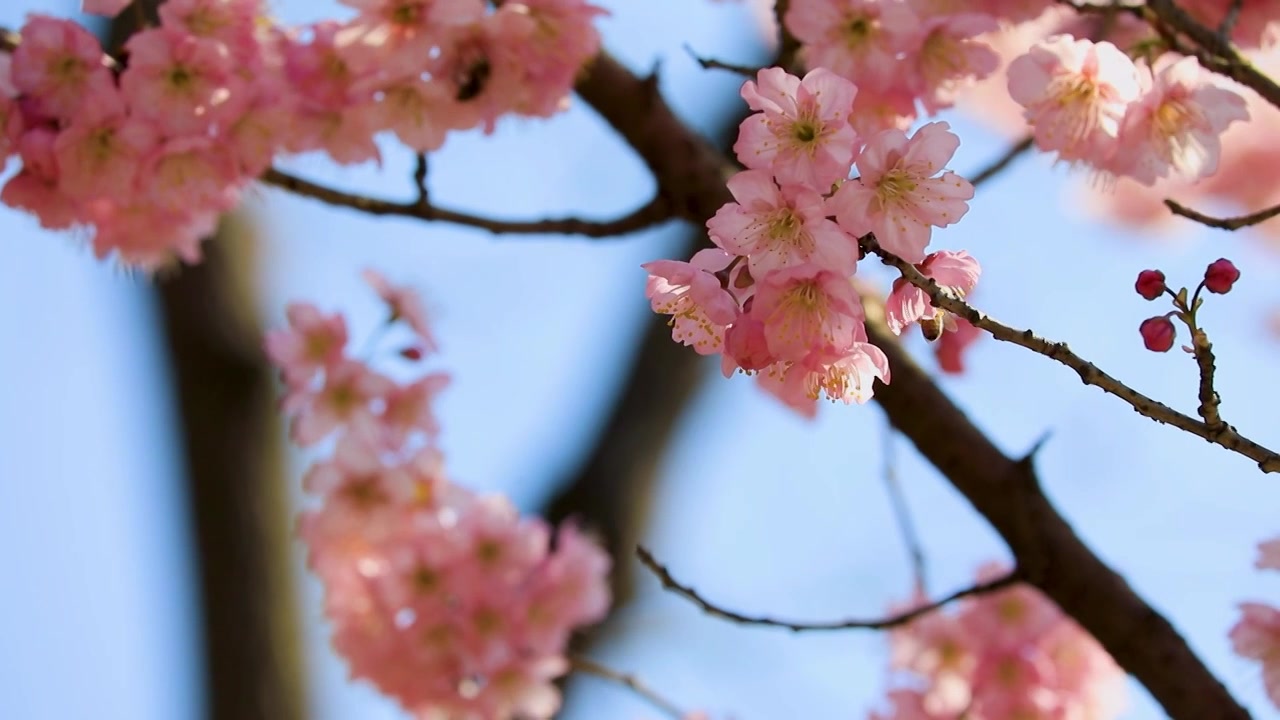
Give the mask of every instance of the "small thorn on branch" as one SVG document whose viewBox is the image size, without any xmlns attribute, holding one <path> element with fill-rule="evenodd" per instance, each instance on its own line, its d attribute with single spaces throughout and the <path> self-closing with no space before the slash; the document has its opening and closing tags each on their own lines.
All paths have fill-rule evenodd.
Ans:
<svg viewBox="0 0 1280 720">
<path fill-rule="evenodd" d="M 683 47 L 693 60 L 698 63 L 701 68 L 706 69 L 715 69 L 729 71 L 750 78 L 755 78 L 759 72 L 760 68 L 753 67 L 729 63 L 702 56 L 696 53 L 690 45 L 686 44 Z"/>
</svg>

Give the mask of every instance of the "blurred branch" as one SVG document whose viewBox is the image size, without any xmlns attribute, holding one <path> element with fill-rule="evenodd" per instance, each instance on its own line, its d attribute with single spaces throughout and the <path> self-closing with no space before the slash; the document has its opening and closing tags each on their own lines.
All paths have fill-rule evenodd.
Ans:
<svg viewBox="0 0 1280 720">
<path fill-rule="evenodd" d="M 1207 215 L 1185 206 L 1172 199 L 1164 199 L 1164 204 L 1175 214 L 1182 216 L 1209 227 L 1232 231 L 1259 224 L 1280 215 L 1280 205 L 1279 205 L 1246 215 L 1226 218 L 1219 218 Z"/>
<path fill-rule="evenodd" d="M 1012 145 L 1008 150 L 985 167 L 966 179 L 975 187 L 980 186 L 1007 168 L 1018 158 L 1032 149 L 1034 142 L 1034 137 L 1028 135 L 1017 143 Z"/>
<path fill-rule="evenodd" d="M 869 340 L 884 350 L 893 369 L 893 384 L 877 387 L 875 399 L 891 420 L 1001 534 L 1014 554 L 1020 573 L 1089 631 L 1122 667 L 1142 683 L 1173 720 L 1241 720 L 1250 717 L 1206 667 L 1167 620 L 1135 594 L 1125 581 L 1088 549 L 1040 490 L 1030 459 L 1010 460 L 948 399 L 879 322 L 867 322 Z M 611 124 L 652 170 L 660 191 L 685 218 L 701 224 L 733 199 L 723 181 L 732 168 L 725 158 L 678 120 L 657 91 L 654 78 L 638 78 L 607 55 L 600 55 L 577 87 L 579 94 Z"/>
<path fill-rule="evenodd" d="M 685 712 L 677 705 L 652 689 L 634 675 L 617 671 L 584 657 L 570 657 L 570 664 L 573 672 L 593 676 L 624 686 L 656 708 L 675 720 L 679 720 L 685 716 Z"/>
<path fill-rule="evenodd" d="M 1264 473 L 1280 472 L 1280 455 L 1242 435 L 1225 423 L 1212 424 L 1179 412 L 1131 388 L 1073 352 L 1065 343 L 1046 340 L 1030 330 L 1020 330 L 994 320 L 943 289 L 932 279 L 925 276 L 914 266 L 880 247 L 873 235 L 868 234 L 859 240 L 867 254 L 877 254 L 884 263 L 897 269 L 905 279 L 928 294 L 934 306 L 956 314 L 999 340 L 1020 346 L 1056 361 L 1075 371 L 1084 384 L 1095 386 L 1125 402 L 1144 417 L 1172 426 L 1255 461 Z"/>
<path fill-rule="evenodd" d="M 709 615 L 739 624 L 783 628 L 794 632 L 860 629 L 883 630 L 901 626 L 963 598 L 997 591 L 1009 587 L 1021 580 L 1016 570 L 998 578 L 957 591 L 935 602 L 919 606 L 907 611 L 878 619 L 848 619 L 818 622 L 804 622 L 778 619 L 766 616 L 752 616 L 724 608 L 707 600 L 693 588 L 676 580 L 665 566 L 658 562 L 646 548 L 637 545 L 636 553 L 641 562 L 658 578 L 664 588 L 692 602 Z"/>
<path fill-rule="evenodd" d="M 342 191 L 315 183 L 274 168 L 268 169 L 260 179 L 264 183 L 332 205 L 351 208 L 367 214 L 381 216 L 399 216 L 450 223 L 482 229 L 495 234 L 552 234 L 579 235 L 596 238 L 616 237 L 638 231 L 665 222 L 673 217 L 663 199 L 656 198 L 628 214 L 610 221 L 591 221 L 574 218 L 549 219 L 534 221 L 502 221 L 438 207 L 425 202 L 425 157 L 415 172 L 415 184 L 419 193 L 419 200 L 405 203 L 390 201 Z"/>
<path fill-rule="evenodd" d="M 689 44 L 684 44 L 684 48 L 687 54 L 705 70 L 724 70 L 754 79 L 761 68 L 730 63 L 699 55 Z"/>
<path fill-rule="evenodd" d="M 896 465 L 896 456 L 894 451 L 896 432 L 892 424 L 886 421 L 883 430 L 883 461 L 882 476 L 890 502 L 894 518 L 911 563 L 913 578 L 913 591 L 921 593 L 927 592 L 925 555 L 898 476 Z"/>
</svg>

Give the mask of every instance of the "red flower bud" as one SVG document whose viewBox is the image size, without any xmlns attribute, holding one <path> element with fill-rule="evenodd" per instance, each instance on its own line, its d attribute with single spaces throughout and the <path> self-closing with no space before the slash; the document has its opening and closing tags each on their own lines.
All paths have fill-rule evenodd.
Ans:
<svg viewBox="0 0 1280 720">
<path fill-rule="evenodd" d="M 1135 286 L 1137 293 L 1147 300 L 1154 300 L 1164 293 L 1166 289 L 1165 276 L 1160 270 L 1143 270 L 1138 276 Z"/>
<path fill-rule="evenodd" d="M 415 361 L 421 360 L 424 354 L 421 348 L 414 346 L 407 346 L 399 351 L 399 355 L 406 360 Z"/>
<path fill-rule="evenodd" d="M 1204 286 L 1208 291 L 1218 294 L 1224 294 L 1230 291 L 1235 282 L 1240 278 L 1240 272 L 1233 263 L 1224 257 L 1213 262 L 1207 267 L 1204 278 Z"/>
<path fill-rule="evenodd" d="M 1176 329 L 1173 323 L 1169 318 L 1162 316 L 1156 316 L 1143 321 L 1139 329 L 1146 348 L 1154 352 L 1168 352 L 1173 345 L 1176 335 Z"/>
</svg>

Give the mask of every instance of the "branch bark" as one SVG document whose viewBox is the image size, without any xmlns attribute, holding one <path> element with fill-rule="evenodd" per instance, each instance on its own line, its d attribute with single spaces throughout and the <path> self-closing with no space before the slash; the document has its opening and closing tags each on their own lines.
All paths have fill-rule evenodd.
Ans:
<svg viewBox="0 0 1280 720">
<path fill-rule="evenodd" d="M 1042 492 L 1030 459 L 1013 460 L 1000 451 L 905 353 L 882 324 L 872 321 L 866 326 L 871 340 L 885 350 L 893 370 L 893 384 L 877 388 L 876 399 L 891 421 L 932 462 L 1006 540 L 1024 576 L 1094 635 L 1119 664 L 1144 684 L 1172 719 L 1179 720 L 1242 720 L 1249 716 L 1199 659 L 1171 624 L 1134 592 L 1123 579 L 1087 548 Z M 661 99 L 651 79 L 640 79 L 606 56 L 600 56 L 578 88 L 579 94 L 613 125 L 650 167 L 663 195 L 691 221 L 703 223 L 732 198 L 724 184 L 727 165 L 723 157 L 681 123 Z"/>
</svg>

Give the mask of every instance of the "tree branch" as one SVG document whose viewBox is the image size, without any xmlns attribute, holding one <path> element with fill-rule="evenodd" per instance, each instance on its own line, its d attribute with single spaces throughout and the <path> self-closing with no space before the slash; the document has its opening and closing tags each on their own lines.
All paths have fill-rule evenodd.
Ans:
<svg viewBox="0 0 1280 720">
<path fill-rule="evenodd" d="M 914 266 L 880 247 L 873 235 L 868 234 L 859 240 L 866 253 L 878 255 L 884 263 L 897 269 L 906 280 L 926 292 L 934 306 L 962 317 L 999 340 L 1020 346 L 1054 360 L 1077 372 L 1083 383 L 1097 387 L 1127 403 L 1140 414 L 1158 422 L 1170 425 L 1255 461 L 1264 473 L 1280 472 L 1280 455 L 1269 449 L 1241 435 L 1232 427 L 1224 423 L 1212 425 L 1179 412 L 1129 387 L 1071 351 L 1065 343 L 1050 341 L 1036 335 L 1030 330 L 1020 330 L 994 320 L 943 289 L 931 278 L 926 277 Z"/>
<path fill-rule="evenodd" d="M 977 187 L 988 181 L 1011 165 L 1015 160 L 1027 152 L 1034 146 L 1034 136 L 1027 136 L 1012 146 L 1004 153 L 995 159 L 988 165 L 970 176 L 966 176 L 973 187 Z"/>
<path fill-rule="evenodd" d="M 993 592 L 1009 587 L 1021 580 L 1016 571 L 990 581 L 978 584 L 955 592 L 935 602 L 920 606 L 904 612 L 878 619 L 845 619 L 833 621 L 809 622 L 785 620 L 764 616 L 751 616 L 719 606 L 706 599 L 690 586 L 680 583 L 671 574 L 646 548 L 639 546 L 635 550 L 639 559 L 659 580 L 664 588 L 690 601 L 711 616 L 739 624 L 783 628 L 794 632 L 860 629 L 881 630 L 899 627 L 962 598 Z"/>
<path fill-rule="evenodd" d="M 884 350 L 893 369 L 893 384 L 877 387 L 875 398 L 894 424 L 936 466 L 1006 540 L 1025 579 L 1047 595 L 1095 637 L 1120 665 L 1142 682 L 1173 720 L 1242 720 L 1249 717 L 1167 621 L 1133 592 L 1126 582 L 1099 559 L 1083 543 L 1040 490 L 1031 462 L 1009 459 L 985 437 L 898 345 L 895 338 L 880 322 L 867 322 L 868 339 Z M 702 223 L 733 198 L 724 183 L 728 162 L 674 116 L 648 79 L 639 79 L 605 54 L 594 61 L 590 75 L 576 87 L 580 95 L 600 113 L 648 164 L 663 195 L 690 221 Z"/>
<path fill-rule="evenodd" d="M 1182 216 L 1209 227 L 1232 231 L 1259 224 L 1280 215 L 1280 205 L 1265 209 L 1247 215 L 1225 218 L 1219 218 L 1207 215 L 1183 205 L 1172 199 L 1164 199 L 1164 204 L 1175 214 Z"/>
<path fill-rule="evenodd" d="M 595 238 L 617 237 L 660 224 L 672 218 L 664 200 L 656 198 L 624 216 L 610 221 L 590 221 L 577 218 L 564 218 L 533 221 L 501 221 L 442 208 L 421 202 L 402 203 L 349 193 L 315 183 L 277 169 L 273 168 L 266 171 L 260 180 L 264 183 L 329 204 L 354 209 L 368 214 L 380 216 L 399 216 L 431 221 L 445 222 L 482 229 L 495 234 L 554 234 L 577 235 Z M 419 192 L 425 192 L 420 184 Z"/>
<path fill-rule="evenodd" d="M 673 719 L 679 720 L 687 715 L 680 707 L 654 690 L 634 675 L 617 671 L 607 667 L 591 659 L 583 657 L 571 657 L 570 662 L 573 672 L 594 676 L 624 686 Z"/>
</svg>

